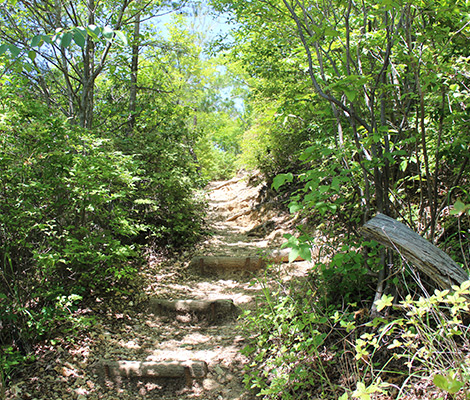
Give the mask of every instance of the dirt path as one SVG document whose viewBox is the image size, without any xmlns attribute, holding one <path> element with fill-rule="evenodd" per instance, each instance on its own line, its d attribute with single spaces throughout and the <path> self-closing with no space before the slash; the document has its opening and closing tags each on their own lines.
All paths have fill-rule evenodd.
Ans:
<svg viewBox="0 0 470 400">
<path fill-rule="evenodd" d="M 244 390 L 242 370 L 247 361 L 240 352 L 245 342 L 237 317 L 240 310 L 256 307 L 255 297 L 261 288 L 251 282 L 256 273 L 244 271 L 243 267 L 226 269 L 215 267 L 203 273 L 193 261 L 197 256 L 212 257 L 250 257 L 267 254 L 282 241 L 289 218 L 269 209 L 257 210 L 256 202 L 260 188 L 247 185 L 247 176 L 239 176 L 229 181 L 212 183 L 208 190 L 210 210 L 208 218 L 214 234 L 198 248 L 183 254 L 176 261 L 152 259 L 145 273 L 147 285 L 144 294 L 123 296 L 108 304 L 96 303 L 96 309 L 89 310 L 95 317 L 94 328 L 75 342 L 65 342 L 60 346 L 43 346 L 34 370 L 28 371 L 28 377 L 16 383 L 9 392 L 7 399 L 42 399 L 55 400 L 78 399 L 164 399 L 247 400 L 255 398 Z M 125 377 L 126 373 L 140 375 L 132 378 Z"/>
</svg>

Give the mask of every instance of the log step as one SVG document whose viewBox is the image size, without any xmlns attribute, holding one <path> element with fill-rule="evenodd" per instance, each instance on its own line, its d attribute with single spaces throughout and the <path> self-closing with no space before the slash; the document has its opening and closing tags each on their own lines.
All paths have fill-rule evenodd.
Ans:
<svg viewBox="0 0 470 400">
<path fill-rule="evenodd" d="M 153 298 L 149 300 L 149 308 L 152 313 L 159 315 L 188 314 L 193 315 L 207 319 L 211 322 L 219 321 L 231 316 L 238 316 L 241 311 L 239 307 L 234 304 L 233 300 L 229 299 L 205 300 L 169 300 Z"/>
<path fill-rule="evenodd" d="M 114 361 L 102 360 L 95 365 L 95 369 L 98 375 L 103 376 L 105 379 L 113 381 L 117 379 L 124 378 L 130 379 L 135 378 L 142 378 L 146 379 L 157 378 L 184 378 L 188 386 L 192 385 L 194 379 L 201 379 L 205 378 L 208 372 L 208 368 L 206 362 L 197 360 L 177 361 L 144 362 L 138 361 Z"/>
</svg>

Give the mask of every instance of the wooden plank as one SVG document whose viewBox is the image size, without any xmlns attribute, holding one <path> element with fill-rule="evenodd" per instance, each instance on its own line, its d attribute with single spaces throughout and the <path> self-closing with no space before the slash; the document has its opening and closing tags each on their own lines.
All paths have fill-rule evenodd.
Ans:
<svg viewBox="0 0 470 400">
<path fill-rule="evenodd" d="M 367 238 L 372 239 L 396 251 L 429 277 L 442 288 L 446 289 L 450 289 L 452 285 L 459 285 L 465 281 L 469 280 L 468 274 L 459 266 L 445 253 L 413 231 L 405 225 L 388 216 L 382 214 L 378 214 L 364 225 L 361 229 L 361 233 Z"/>
</svg>

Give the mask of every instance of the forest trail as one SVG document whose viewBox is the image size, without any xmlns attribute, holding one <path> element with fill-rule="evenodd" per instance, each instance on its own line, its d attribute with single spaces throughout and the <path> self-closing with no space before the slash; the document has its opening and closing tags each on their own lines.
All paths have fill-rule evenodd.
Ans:
<svg viewBox="0 0 470 400">
<path fill-rule="evenodd" d="M 262 286 L 253 279 L 264 274 L 263 270 L 245 271 L 247 259 L 262 259 L 282 242 L 291 222 L 291 217 L 267 206 L 260 206 L 257 201 L 262 185 L 248 185 L 248 175 L 240 175 L 229 181 L 211 183 L 207 190 L 209 206 L 208 221 L 212 233 L 202 245 L 171 260 L 150 256 L 148 268 L 143 272 L 146 285 L 144 293 L 125 296 L 109 304 L 98 303 L 93 311 L 96 319 L 93 328 L 76 341 L 45 351 L 32 372 L 35 378 L 25 378 L 13 386 L 9 398 L 61 400 L 72 399 L 160 399 L 249 400 L 256 397 L 246 391 L 243 384 L 243 369 L 248 361 L 240 352 L 246 342 L 237 317 L 243 310 L 256 308 L 256 297 Z M 306 274 L 309 266 L 306 262 L 282 266 L 287 278 Z M 243 260 L 237 265 L 226 260 Z"/>
</svg>

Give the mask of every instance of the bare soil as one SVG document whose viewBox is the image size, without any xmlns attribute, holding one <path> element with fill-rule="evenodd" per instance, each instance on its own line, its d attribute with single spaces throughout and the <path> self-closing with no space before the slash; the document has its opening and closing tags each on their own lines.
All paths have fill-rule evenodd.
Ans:
<svg viewBox="0 0 470 400">
<path fill-rule="evenodd" d="M 214 182 L 207 188 L 209 207 L 208 221 L 212 234 L 202 244 L 171 259 L 150 255 L 148 264 L 140 273 L 145 284 L 142 292 L 101 299 L 82 312 L 96 321 L 84 332 L 71 332 L 70 337 L 54 344 L 44 343 L 36 348 L 37 359 L 7 391 L 7 399 L 85 400 L 108 399 L 167 399 L 248 400 L 256 398 L 244 388 L 243 371 L 248 361 L 240 352 L 245 342 L 245 335 L 236 316 L 226 315 L 214 320 L 191 314 L 157 315 L 149 307 L 149 298 L 175 300 L 206 300 L 229 299 L 242 310 L 255 308 L 261 287 L 256 280 L 257 274 L 241 270 L 217 271 L 208 277 L 191 267 L 191 259 L 196 256 L 254 256 L 266 254 L 283 242 L 283 234 L 290 231 L 292 218 L 267 204 L 260 206 L 257 201 L 261 185 L 251 187 L 248 175 L 240 175 L 230 181 Z M 202 379 L 196 379 L 189 384 L 184 378 L 131 378 L 111 377 L 99 367 L 104 360 L 155 361 L 205 361 L 209 373 Z M 282 268 L 285 279 L 306 274 L 310 266 L 303 261 Z"/>
</svg>

